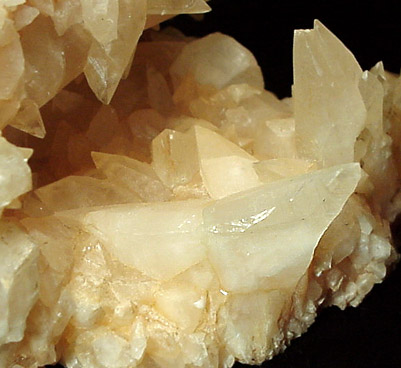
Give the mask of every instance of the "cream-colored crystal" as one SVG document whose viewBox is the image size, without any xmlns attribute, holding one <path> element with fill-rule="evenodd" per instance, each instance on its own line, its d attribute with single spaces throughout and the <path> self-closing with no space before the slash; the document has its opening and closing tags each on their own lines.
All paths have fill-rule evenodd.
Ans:
<svg viewBox="0 0 401 368">
<path fill-rule="evenodd" d="M 264 84 L 260 68 L 252 54 L 241 45 L 231 38 L 218 33 L 214 33 L 199 40 L 189 43 L 183 50 L 172 66 L 170 71 L 173 78 L 173 82 L 177 83 L 177 79 L 191 72 L 199 84 L 210 84 L 220 89 L 230 84 L 246 83 L 251 86 L 256 88 L 263 89 Z"/>
<path fill-rule="evenodd" d="M 98 152 L 93 152 L 92 157 L 97 168 L 103 172 L 111 182 L 117 182 L 122 186 L 126 188 L 131 192 L 136 192 L 144 202 L 159 201 L 165 201 L 171 198 L 172 194 L 170 190 L 164 186 L 159 178 L 153 169 L 149 164 L 135 160 L 126 156 L 106 154 Z"/>
<path fill-rule="evenodd" d="M 254 168 L 260 180 L 265 183 L 270 182 L 289 177 L 300 175 L 316 170 L 316 164 L 312 162 L 305 160 L 298 159 L 278 158 L 279 159 L 274 159 L 259 161 L 254 164 Z"/>
<path fill-rule="evenodd" d="M 31 173 L 23 152 L 15 146 L 11 144 L 4 138 L 0 136 L 0 214 L 4 208 L 16 198 L 20 195 L 30 190 L 31 188 Z"/>
<path fill-rule="evenodd" d="M 354 143 L 364 127 L 366 118 L 366 109 L 359 88 L 362 71 L 355 58 L 333 34 L 319 22 L 315 21 L 314 29 L 307 31 L 295 31 L 294 42 L 294 113 L 296 125 L 298 149 L 301 154 L 308 158 L 317 160 L 324 167 L 354 161 Z"/>
<path fill-rule="evenodd" d="M 263 76 L 252 54 L 230 37 L 217 33 L 195 41 L 170 28 L 161 32 L 149 31 L 137 46 L 143 28 L 179 12 L 187 13 L 208 11 L 205 1 L 135 0 L 95 0 L 31 1 L 7 0 L 0 4 L 0 69 L 0 127 L 9 124 L 0 137 L 0 204 L 3 217 L 0 222 L 0 311 L 0 367 L 35 368 L 60 362 L 68 368 L 125 368 L 230 367 L 236 362 L 259 364 L 283 350 L 289 341 L 307 330 L 322 305 L 357 306 L 376 283 L 381 282 L 397 256 L 391 242 L 389 223 L 400 212 L 399 169 L 401 126 L 400 79 L 385 72 L 382 63 L 363 73 L 352 54 L 318 21 L 313 30 L 296 32 L 294 47 L 294 98 L 282 100 L 263 89 Z"/>
<path fill-rule="evenodd" d="M 109 252 L 122 262 L 142 272 L 148 276 L 156 279 L 167 280 L 203 259 L 205 250 L 201 240 L 202 211 L 206 203 L 202 201 L 195 200 L 191 201 L 166 203 L 132 206 L 128 205 L 103 209 L 91 212 L 84 217 L 84 227 L 90 232 L 100 237 Z M 171 262 L 163 262 L 169 258 Z"/>
<path fill-rule="evenodd" d="M 166 129 L 152 141 L 152 166 L 157 174 L 166 186 L 172 188 L 178 185 L 184 185 L 191 181 L 196 172 L 199 171 L 199 166 L 196 153 L 196 143 L 195 138 L 191 135 L 168 129 Z"/>
<path fill-rule="evenodd" d="M 139 202 L 140 200 L 138 195 L 109 181 L 90 177 L 78 176 L 70 176 L 56 182 L 40 188 L 34 192 L 44 205 L 50 210 L 56 212 L 85 207 L 100 206 L 110 204 L 117 204 L 131 202 Z M 60 197 L 64 199 L 60 202 Z"/>
<path fill-rule="evenodd" d="M 191 13 L 203 13 L 207 12 L 211 10 L 210 8 L 204 0 L 148 0 L 148 6 L 147 10 L 148 14 L 162 14 L 160 15 L 168 14 Z"/>
<path fill-rule="evenodd" d="M 38 285 L 39 274 L 38 273 L 38 248 L 23 230 L 16 225 L 10 222 L 0 221 L 0 257 L 1 261 L 0 268 L 0 308 L 2 312 L 0 319 L 0 346 L 14 342 L 18 342 L 23 339 L 26 326 L 26 320 L 31 309 L 38 297 L 39 290 Z"/>
<path fill-rule="evenodd" d="M 360 178 L 360 169 L 358 164 L 338 166 L 289 179 L 274 182 L 233 196 L 209 206 L 204 213 L 209 258 L 219 277 L 222 286 L 226 291 L 240 292 L 251 292 L 257 290 L 269 290 L 281 288 L 285 290 L 294 288 L 310 262 L 314 251 L 321 237 L 329 225 L 341 210 L 348 197 L 353 193 Z"/>
<path fill-rule="evenodd" d="M 19 110 L 27 111 L 25 107 L 20 104 L 27 98 L 40 107 L 49 101 L 69 83 L 84 71 L 90 86 L 101 101 L 109 103 L 120 81 L 132 61 L 137 42 L 145 28 L 151 27 L 176 14 L 185 13 L 204 13 L 211 9 L 203 0 L 190 1 L 129 0 L 70 0 L 56 1 L 32 0 L 2 1 L 0 5 L 0 63 L 2 70 L 0 78 L 0 128 L 12 121 Z M 37 131 L 24 127 L 19 123 L 14 123 L 17 128 L 38 135 Z M 33 117 L 25 116 L 28 121 L 36 120 L 37 113 L 33 111 Z"/>
<path fill-rule="evenodd" d="M 88 54 L 88 61 L 85 67 L 84 71 L 89 84 L 96 95 L 103 103 L 108 104 L 111 100 L 121 78 L 130 61 L 137 42 L 145 26 L 146 16 L 146 0 L 138 0 L 134 1 L 126 0 L 119 0 L 117 4 L 113 0 L 109 2 L 118 8 L 118 22 L 112 21 L 109 23 L 118 23 L 115 32 L 115 37 L 110 37 L 103 39 L 103 44 L 96 40 L 92 44 Z M 110 16 L 110 11 L 106 13 Z"/>
</svg>

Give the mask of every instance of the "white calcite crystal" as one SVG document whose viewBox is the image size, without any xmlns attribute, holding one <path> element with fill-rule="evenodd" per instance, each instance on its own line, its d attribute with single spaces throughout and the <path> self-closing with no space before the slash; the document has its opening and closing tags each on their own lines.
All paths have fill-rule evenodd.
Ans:
<svg viewBox="0 0 401 368">
<path fill-rule="evenodd" d="M 26 326 L 26 320 L 31 309 L 35 303 L 38 297 L 38 282 L 39 278 L 38 271 L 38 246 L 34 244 L 26 233 L 13 223 L 2 221 L 0 224 L 1 238 L 0 257 L 1 255 L 0 275 L 1 279 L 0 300 L 0 304 L 2 313 L 0 319 L 0 345 L 22 340 Z"/>
<path fill-rule="evenodd" d="M 211 10 L 204 0 L 61 0 L 0 0 L 0 63 L 1 67 L 0 82 L 0 129 L 9 123 L 39 137 L 44 137 L 45 129 L 38 109 L 49 101 L 64 87 L 83 72 L 96 96 L 104 103 L 109 103 L 120 80 L 130 67 L 137 42 L 144 29 L 156 25 L 163 20 L 180 13 L 203 13 Z"/>
<path fill-rule="evenodd" d="M 400 161 L 401 83 L 399 77 L 385 72 L 381 63 L 364 73 L 352 55 L 336 37 L 316 20 L 314 30 L 296 31 L 294 47 L 294 96 L 289 104 L 263 89 L 262 73 L 251 53 L 230 37 L 217 33 L 195 41 L 173 31 L 148 31 L 146 38 L 136 45 L 146 21 L 155 22 L 178 12 L 196 13 L 209 10 L 204 1 L 121 0 L 95 1 L 7 1 L 0 3 L 0 119 L 5 127 L 0 142 L 0 204 L 3 214 L 0 225 L 0 367 L 35 368 L 58 362 L 69 368 L 132 368 L 231 367 L 236 361 L 258 365 L 283 350 L 290 340 L 302 334 L 313 322 L 320 306 L 357 306 L 376 283 L 381 282 L 397 256 L 391 242 L 389 224 L 400 211 L 399 179 Z M 87 81 L 81 77 L 66 85 L 84 71 Z"/>
</svg>

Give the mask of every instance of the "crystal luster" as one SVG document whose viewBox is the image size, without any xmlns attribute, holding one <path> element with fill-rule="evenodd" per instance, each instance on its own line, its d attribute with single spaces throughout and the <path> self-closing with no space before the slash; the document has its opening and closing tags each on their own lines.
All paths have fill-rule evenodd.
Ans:
<svg viewBox="0 0 401 368">
<path fill-rule="evenodd" d="M 388 266 L 397 259 L 388 225 L 400 210 L 399 182 L 400 78 L 385 72 L 381 63 L 364 73 L 349 50 L 317 20 L 313 30 L 295 32 L 294 53 L 294 97 L 283 101 L 263 89 L 263 77 L 253 55 L 231 37 L 216 33 L 195 41 L 171 30 L 148 31 L 146 39 L 136 44 L 145 26 L 179 12 L 195 13 L 209 10 L 205 1 L 120 0 L 22 1 L 7 0 L 0 3 L 0 120 L 3 131 L 0 142 L 0 294 L 0 367 L 34 368 L 59 361 L 69 368 L 231 367 L 235 361 L 257 365 L 281 351 L 290 340 L 304 332 L 315 319 L 318 306 L 357 306 L 374 285 L 384 279 Z"/>
</svg>

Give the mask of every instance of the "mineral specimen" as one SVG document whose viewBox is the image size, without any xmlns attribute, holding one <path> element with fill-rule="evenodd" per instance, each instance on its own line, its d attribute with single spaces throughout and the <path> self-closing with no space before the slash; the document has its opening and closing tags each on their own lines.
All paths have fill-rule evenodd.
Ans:
<svg viewBox="0 0 401 368">
<path fill-rule="evenodd" d="M 169 29 L 163 32 L 148 31 L 132 55 L 147 18 L 148 25 L 171 13 L 208 11 L 204 1 L 61 1 L 3 1 L 0 11 L 0 119 L 4 128 L 0 143 L 0 204 L 3 215 L 0 221 L 0 323 L 0 366 L 8 368 L 34 368 L 59 361 L 68 368 L 230 367 L 237 361 L 256 365 L 272 357 L 313 323 L 319 306 L 357 306 L 375 283 L 381 282 L 397 256 L 391 242 L 389 223 L 399 211 L 399 163 L 400 108 L 400 78 L 385 72 L 381 63 L 364 73 L 352 55 L 338 39 L 317 20 L 313 30 L 296 31 L 294 46 L 294 98 L 282 101 L 263 89 L 262 73 L 251 53 L 230 37 L 217 33 L 195 41 Z"/>
<path fill-rule="evenodd" d="M 0 0 L 0 63 L 2 70 L 0 77 L 0 129 L 9 124 L 16 125 L 37 136 L 43 137 L 45 133 L 38 109 L 50 100 L 64 87 L 83 72 L 97 97 L 105 103 L 109 103 L 120 80 L 130 67 L 137 42 L 143 30 L 158 23 L 164 18 L 181 13 L 201 13 L 211 10 L 204 0 L 71 0 L 59 1 L 37 0 Z M 30 109 L 31 113 L 27 114 L 25 109 Z"/>
</svg>

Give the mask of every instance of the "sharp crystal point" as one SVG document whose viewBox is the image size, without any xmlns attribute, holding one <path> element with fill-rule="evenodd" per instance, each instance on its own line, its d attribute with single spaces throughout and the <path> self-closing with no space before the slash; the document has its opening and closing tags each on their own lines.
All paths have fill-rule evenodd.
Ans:
<svg viewBox="0 0 401 368">
<path fill-rule="evenodd" d="M 399 189 L 401 125 L 400 78 L 385 71 L 381 63 L 364 73 L 350 51 L 317 19 L 313 29 L 294 32 L 294 97 L 282 101 L 263 89 L 263 75 L 252 53 L 233 39 L 218 32 L 195 40 L 169 28 L 159 32 L 152 30 L 139 42 L 143 29 L 177 13 L 203 13 L 210 9 L 204 0 L 65 0 L 54 2 L 39 0 L 8 0 L 0 3 L 0 125 L 3 129 L 0 144 L 0 366 L 6 368 L 35 368 L 60 362 L 67 368 L 124 368 L 231 367 L 236 361 L 257 365 L 279 353 L 291 339 L 307 331 L 321 305 L 357 306 L 376 283 L 383 281 L 388 267 L 397 260 L 388 225 L 401 210 Z"/>
</svg>

